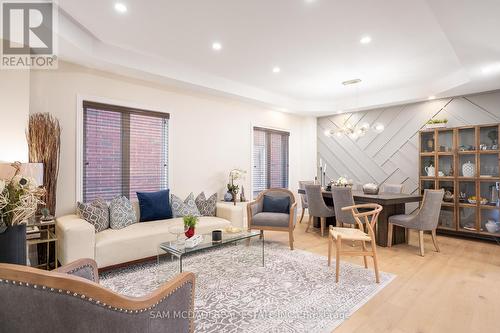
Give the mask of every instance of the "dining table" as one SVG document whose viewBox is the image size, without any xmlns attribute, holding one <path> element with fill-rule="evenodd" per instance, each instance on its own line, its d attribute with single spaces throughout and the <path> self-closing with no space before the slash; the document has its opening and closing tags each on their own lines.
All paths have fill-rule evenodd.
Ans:
<svg viewBox="0 0 500 333">
<path fill-rule="evenodd" d="M 352 193 L 355 204 L 374 203 L 381 205 L 383 208 L 379 215 L 376 228 L 376 239 L 377 245 L 385 247 L 387 246 L 388 236 L 388 218 L 393 215 L 405 214 L 405 203 L 419 202 L 422 201 L 422 195 L 418 194 L 406 194 L 402 193 L 398 194 L 392 193 L 366 194 L 362 191 L 357 190 L 353 190 Z M 398 226 L 394 226 L 393 231 L 393 244 L 405 243 L 406 239 L 406 233 L 404 228 Z M 327 190 L 323 190 L 322 195 L 325 202 L 328 206 L 333 206 L 332 192 Z M 337 225 L 335 218 L 327 218 L 327 224 Z M 305 189 L 299 189 L 297 193 L 305 195 Z M 319 225 L 319 219 L 315 219 L 315 226 Z"/>
</svg>

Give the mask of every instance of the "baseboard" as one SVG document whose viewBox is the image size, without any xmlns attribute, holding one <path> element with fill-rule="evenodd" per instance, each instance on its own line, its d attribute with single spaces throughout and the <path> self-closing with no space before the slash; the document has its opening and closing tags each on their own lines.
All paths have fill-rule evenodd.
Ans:
<svg viewBox="0 0 500 333">
<path fill-rule="evenodd" d="M 156 256 L 150 256 L 152 257 L 148 257 L 131 261 L 126 262 L 118 264 L 107 266 L 106 267 L 98 268 L 98 272 L 101 273 L 112 270 L 123 268 L 130 265 L 147 262 L 152 261 L 156 261 L 158 257 Z"/>
</svg>

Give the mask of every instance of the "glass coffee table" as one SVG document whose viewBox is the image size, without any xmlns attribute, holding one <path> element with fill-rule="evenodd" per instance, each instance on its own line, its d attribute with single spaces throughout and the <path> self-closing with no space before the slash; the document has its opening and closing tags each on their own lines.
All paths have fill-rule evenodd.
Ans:
<svg viewBox="0 0 500 333">
<path fill-rule="evenodd" d="M 161 257 L 168 254 L 179 259 L 179 271 L 183 272 L 183 257 L 190 254 L 211 249 L 225 245 L 232 244 L 247 240 L 249 245 L 251 239 L 258 238 L 261 234 L 259 231 L 244 231 L 236 233 L 228 233 L 223 231 L 222 236 L 222 240 L 218 241 L 212 241 L 212 233 L 202 234 L 203 240 L 196 246 L 192 248 L 187 248 L 185 245 L 185 241 L 175 241 L 162 243 L 159 245 L 158 258 L 158 264 L 160 264 Z M 262 233 L 260 249 L 261 247 L 261 254 L 262 266 L 264 267 L 265 264 L 264 259 L 264 237 Z"/>
</svg>

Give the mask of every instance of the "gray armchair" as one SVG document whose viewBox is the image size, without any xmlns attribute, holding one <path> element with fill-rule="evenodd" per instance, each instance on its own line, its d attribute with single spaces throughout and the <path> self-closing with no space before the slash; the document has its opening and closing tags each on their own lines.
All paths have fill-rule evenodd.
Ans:
<svg viewBox="0 0 500 333">
<path fill-rule="evenodd" d="M 411 229 L 418 230 L 419 234 L 419 238 L 420 252 L 421 256 L 424 256 L 424 242 L 423 237 L 424 231 L 431 231 L 432 239 L 437 252 L 440 252 L 436 236 L 436 229 L 438 224 L 442 201 L 444 194 L 444 190 L 429 190 L 425 189 L 421 207 L 417 213 L 413 215 L 407 215 L 403 214 L 390 216 L 388 222 L 388 247 L 392 246 L 393 225 L 404 227 L 406 230 Z M 407 241 L 408 239 L 408 232 L 407 234 Z"/>
<path fill-rule="evenodd" d="M 289 232 L 289 240 L 290 250 L 294 249 L 293 244 L 294 240 L 293 233 L 296 222 L 296 208 L 297 204 L 292 192 L 286 189 L 275 188 L 262 191 L 256 199 L 247 205 L 248 225 L 248 230 L 260 230 L 263 235 L 264 230 L 275 231 Z M 263 206 L 264 196 L 277 197 L 290 197 L 289 205 L 289 209 L 287 213 L 267 212 L 263 211 Z"/>
<path fill-rule="evenodd" d="M 193 314 L 195 277 L 193 273 L 182 273 L 147 296 L 139 297 L 128 297 L 117 294 L 99 285 L 96 262 L 90 259 L 82 259 L 53 271 L 45 271 L 29 267 L 9 264 L 0 264 L 0 313 L 1 331 L 8 332 L 177 332 L 194 332 Z M 174 317 L 174 312 L 182 314 Z"/>
</svg>

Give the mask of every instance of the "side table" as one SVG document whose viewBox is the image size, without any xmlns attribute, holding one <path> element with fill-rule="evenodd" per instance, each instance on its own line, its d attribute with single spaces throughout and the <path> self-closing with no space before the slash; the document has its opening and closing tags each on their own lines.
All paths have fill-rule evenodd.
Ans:
<svg viewBox="0 0 500 333">
<path fill-rule="evenodd" d="M 41 221 L 40 218 L 35 218 L 27 223 L 27 228 L 34 227 L 38 228 L 37 234 L 40 236 L 32 239 L 27 239 L 26 243 L 27 249 L 27 255 L 29 259 L 31 255 L 30 251 L 30 247 L 35 247 L 37 258 L 37 263 L 30 263 L 30 266 L 43 269 L 50 270 L 52 265 L 54 269 L 58 267 L 57 256 L 57 238 L 55 230 L 55 219 L 48 221 Z M 40 263 L 38 262 L 38 258 L 40 258 L 38 251 L 43 248 L 45 248 L 46 253 L 44 262 Z M 52 256 L 54 259 L 53 266 L 51 260 Z"/>
<path fill-rule="evenodd" d="M 235 206 L 233 202 L 218 201 L 217 204 L 217 216 L 228 220 L 231 222 L 233 227 L 237 227 L 241 228 L 246 231 L 247 227 L 247 206 L 249 202 L 236 202 Z"/>
</svg>

